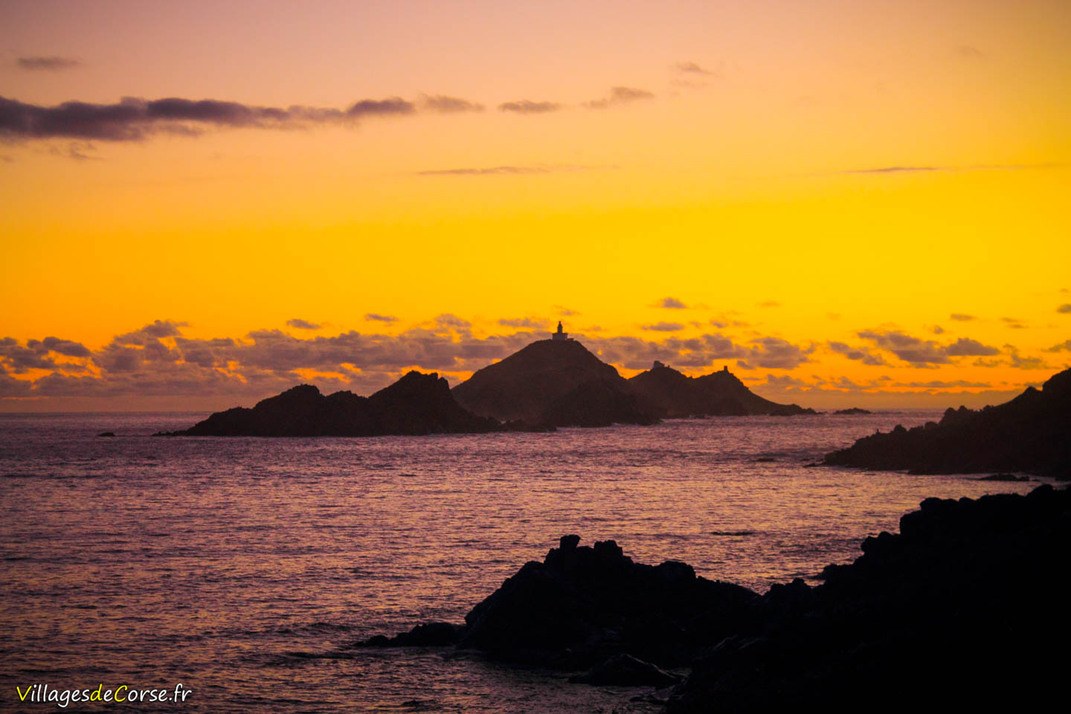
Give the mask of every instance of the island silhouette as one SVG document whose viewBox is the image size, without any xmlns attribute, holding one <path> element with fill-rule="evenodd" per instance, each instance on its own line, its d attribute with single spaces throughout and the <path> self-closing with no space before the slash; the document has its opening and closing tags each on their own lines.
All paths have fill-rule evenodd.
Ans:
<svg viewBox="0 0 1071 714">
<path fill-rule="evenodd" d="M 694 379 L 656 361 L 651 369 L 627 379 L 568 334 L 560 323 L 550 338 L 534 342 L 498 362 L 482 368 L 452 390 L 440 376 L 411 371 L 395 383 L 365 398 L 344 390 L 325 396 L 313 385 L 300 385 L 248 408 L 238 407 L 215 413 L 188 429 L 163 434 L 171 436 L 359 436 L 476 433 L 506 430 L 545 430 L 560 427 L 602 427 L 614 424 L 651 425 L 662 419 L 694 416 L 795 415 L 816 413 L 794 404 L 778 404 L 754 394 L 726 368 Z"/>
</svg>

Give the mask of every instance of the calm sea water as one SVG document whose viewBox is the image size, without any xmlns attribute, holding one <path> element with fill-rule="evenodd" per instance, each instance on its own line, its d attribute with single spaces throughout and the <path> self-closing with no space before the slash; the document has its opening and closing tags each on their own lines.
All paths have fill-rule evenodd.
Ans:
<svg viewBox="0 0 1071 714">
<path fill-rule="evenodd" d="M 804 467 L 823 453 L 881 428 L 922 423 L 934 414 L 915 412 L 852 416 L 721 418 L 541 434 L 336 439 L 152 438 L 152 431 L 185 427 L 203 414 L 0 416 L 0 631 L 0 710 L 19 710 L 15 687 L 42 682 L 61 689 L 106 686 L 169 687 L 180 681 L 195 692 L 177 711 L 644 711 L 628 691 L 568 684 L 560 674 L 498 666 L 474 656 L 448 656 L 437 650 L 353 651 L 347 645 L 370 634 L 398 632 L 427 619 L 461 621 L 465 613 L 528 560 L 541 558 L 563 533 L 579 533 L 584 543 L 613 538 L 639 562 L 684 559 L 704 575 L 764 590 L 772 583 L 816 574 L 825 563 L 851 561 L 863 536 L 897 528 L 898 517 L 927 496 L 955 497 L 1028 490 L 1032 484 L 980 482 L 971 477 L 928 477 Z M 119 434 L 113 439 L 95 437 L 104 430 Z M 56 710 L 40 704 L 25 711 Z"/>
</svg>

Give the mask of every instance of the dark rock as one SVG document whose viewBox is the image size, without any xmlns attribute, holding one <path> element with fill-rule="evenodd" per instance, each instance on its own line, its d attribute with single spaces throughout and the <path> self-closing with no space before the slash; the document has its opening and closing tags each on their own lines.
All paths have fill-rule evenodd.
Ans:
<svg viewBox="0 0 1071 714">
<path fill-rule="evenodd" d="M 1026 472 L 1064 479 L 1071 478 L 1071 369 L 1049 378 L 1040 391 L 1031 387 L 1009 402 L 975 411 L 964 408 L 947 410 L 940 423 L 907 429 L 899 425 L 889 433 L 878 433 L 858 440 L 849 448 L 828 454 L 824 458 L 824 464 L 886 470 L 909 470 L 916 473 Z"/>
<path fill-rule="evenodd" d="M 477 433 L 500 430 L 499 425 L 493 420 L 475 416 L 458 405 L 451 395 L 447 382 L 436 374 L 423 374 L 411 371 L 396 382 L 366 398 L 344 390 L 324 397 L 313 385 L 301 385 L 262 401 L 252 408 L 235 408 L 213 414 L 187 430 L 164 434 L 171 436 L 336 436 L 415 435 L 438 433 Z"/>
<path fill-rule="evenodd" d="M 659 415 L 668 418 L 680 418 L 692 416 L 730 416 L 767 415 L 786 416 L 808 414 L 815 414 L 814 410 L 806 409 L 794 404 L 784 405 L 767 400 L 753 393 L 726 368 L 697 378 L 689 377 L 659 362 L 655 362 L 651 369 L 636 375 L 628 380 L 630 387 L 646 403 L 651 405 Z"/>
<path fill-rule="evenodd" d="M 885 534 L 865 540 L 862 556 L 850 565 L 830 566 L 824 572 L 825 584 L 813 589 L 798 581 L 789 586 L 774 587 L 755 607 L 762 616 L 744 621 L 737 631 L 695 661 L 692 672 L 669 700 L 671 712 L 763 712 L 797 708 L 842 711 L 872 708 L 874 693 L 895 692 L 897 701 L 924 703 L 926 710 L 1014 707 L 1027 712 L 1063 694 L 1064 661 L 1050 649 L 1071 636 L 1071 621 L 1062 584 L 1071 535 L 1071 492 L 1042 486 L 1026 496 L 1003 495 L 957 500 L 928 499 L 901 519 L 900 534 Z"/>
<path fill-rule="evenodd" d="M 461 644 L 481 650 L 496 658 L 561 667 L 589 666 L 608 655 L 625 652 L 669 666 L 687 660 L 695 649 L 718 642 L 735 618 L 743 615 L 757 595 L 744 587 L 698 578 L 691 566 L 671 561 L 655 566 L 634 563 L 614 541 L 595 542 L 594 547 L 577 546 L 571 538 L 563 540 L 563 548 L 550 550 L 543 563 L 530 562 L 467 615 Z"/>
<path fill-rule="evenodd" d="M 584 674 L 571 677 L 569 681 L 600 686 L 653 686 L 657 688 L 675 685 L 681 681 L 681 677 L 670 673 L 654 665 L 627 654 L 619 654 L 611 657 L 593 668 Z"/>
<path fill-rule="evenodd" d="M 459 641 L 460 627 L 451 623 L 439 622 L 418 624 L 409 631 L 390 638 L 381 635 L 377 635 L 357 643 L 357 647 L 441 647 L 455 644 Z"/>
<path fill-rule="evenodd" d="M 856 407 L 848 408 L 834 411 L 833 413 L 839 415 L 868 415 L 873 413 L 868 410 Z"/>
<path fill-rule="evenodd" d="M 612 424 L 651 424 L 657 421 L 657 415 L 639 400 L 613 366 L 604 363 L 576 340 L 542 340 L 533 343 L 500 361 L 475 372 L 471 378 L 454 388 L 452 392 L 459 403 L 474 413 L 527 428 L 539 429 L 568 426 L 608 426 Z"/>
<path fill-rule="evenodd" d="M 105 432 L 100 433 L 96 436 L 101 437 L 114 437 L 117 435 L 113 432 L 107 431 Z"/>
<path fill-rule="evenodd" d="M 1023 476 L 1007 473 L 998 473 L 976 479 L 976 480 L 981 481 L 1006 482 L 1027 482 L 1031 480 L 1028 476 Z"/>
</svg>

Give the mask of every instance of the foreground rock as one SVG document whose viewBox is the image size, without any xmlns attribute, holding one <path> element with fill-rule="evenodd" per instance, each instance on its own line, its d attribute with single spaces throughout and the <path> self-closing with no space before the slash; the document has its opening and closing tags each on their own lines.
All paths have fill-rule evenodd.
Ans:
<svg viewBox="0 0 1071 714">
<path fill-rule="evenodd" d="M 578 426 L 591 427 L 619 424 L 651 424 L 658 421 L 658 415 L 639 400 L 613 366 L 603 362 L 575 339 L 549 339 L 537 341 L 500 361 L 475 372 L 472 377 L 453 389 L 453 395 L 462 406 L 476 414 L 507 422 L 521 423 L 534 428 Z"/>
<path fill-rule="evenodd" d="M 635 376 L 628 380 L 629 385 L 638 396 L 661 416 L 667 418 L 679 418 L 693 416 L 737 416 L 760 415 L 790 416 L 808 414 L 815 414 L 814 410 L 801 407 L 795 404 L 779 404 L 765 399 L 753 393 L 726 368 L 694 379 L 657 361 L 650 369 Z"/>
<path fill-rule="evenodd" d="M 260 402 L 252 408 L 235 408 L 216 413 L 188 429 L 164 434 L 171 436 L 338 436 L 417 435 L 439 433 L 474 433 L 500 430 L 497 421 L 476 416 L 459 406 L 451 395 L 447 382 L 436 374 L 423 374 L 411 371 L 395 383 L 365 398 L 344 390 L 325 396 L 314 386 L 302 385 Z"/>
<path fill-rule="evenodd" d="M 862 542 L 863 555 L 852 564 L 826 567 L 822 586 L 812 587 L 798 579 L 760 596 L 743 588 L 698 577 L 688 565 L 671 561 L 656 567 L 636 564 L 610 540 L 582 548 L 578 536 L 568 536 L 540 562 L 530 562 L 467 615 L 464 626 L 432 623 L 393 638 L 375 637 L 362 646 L 457 646 L 477 649 L 496 659 L 590 671 L 573 679 L 594 684 L 665 686 L 675 677 L 658 667 L 691 665 L 691 674 L 676 688 L 667 705 L 672 712 L 869 711 L 891 707 L 923 711 L 1010 708 L 1030 712 L 1063 696 L 1066 664 L 1061 652 L 1071 633 L 1071 620 L 1065 588 L 1071 544 L 1071 492 L 1042 485 L 1027 496 L 1005 495 L 956 500 L 928 499 L 901 519 L 899 535 L 883 533 Z"/>
<path fill-rule="evenodd" d="M 860 439 L 851 447 L 824 456 L 824 464 L 887 470 L 909 470 L 920 473 L 1026 472 L 1066 479 L 1071 477 L 1071 369 L 1050 378 L 1040 390 L 1032 388 L 1007 403 L 974 411 L 962 407 L 958 410 L 948 409 L 939 423 L 931 423 L 908 430 L 899 425 L 889 433 L 879 433 Z"/>
<path fill-rule="evenodd" d="M 787 709 L 857 711 L 903 702 L 905 709 L 962 711 L 1012 705 L 1016 711 L 1036 711 L 1047 698 L 1063 697 L 1066 661 L 1051 648 L 1062 648 L 1071 632 L 1064 582 L 1071 543 L 1071 493 L 1043 486 L 1026 496 L 1005 495 L 958 501 L 930 499 L 902 518 L 900 535 L 882 534 L 863 543 L 864 555 L 850 565 L 827 567 L 824 584 L 813 589 L 800 584 L 792 594 L 773 591 L 765 597 L 769 609 L 761 628 L 745 628 L 696 661 L 691 675 L 670 700 L 671 712 L 767 712 Z"/>
<path fill-rule="evenodd" d="M 703 647 L 718 643 L 745 616 L 759 595 L 743 587 L 698 577 L 691 566 L 671 560 L 656 566 L 635 563 L 612 541 L 596 542 L 594 547 L 579 546 L 579 536 L 564 536 L 558 548 L 550 550 L 543 562 L 530 561 L 490 596 L 470 610 L 456 640 L 460 646 L 480 650 L 496 659 L 566 669 L 590 668 L 623 653 L 669 667 L 687 662 Z M 378 636 L 362 643 L 366 646 L 384 646 L 395 642 Z M 416 630 L 401 636 L 412 640 Z M 621 666 L 607 665 L 620 672 Z"/>
</svg>

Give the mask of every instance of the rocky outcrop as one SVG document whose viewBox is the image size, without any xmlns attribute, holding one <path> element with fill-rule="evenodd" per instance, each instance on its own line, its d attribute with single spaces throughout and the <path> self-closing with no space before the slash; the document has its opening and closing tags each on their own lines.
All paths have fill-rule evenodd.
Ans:
<svg viewBox="0 0 1071 714">
<path fill-rule="evenodd" d="M 697 378 L 689 377 L 676 370 L 656 361 L 652 368 L 629 379 L 628 384 L 644 403 L 648 404 L 661 416 L 667 418 L 680 418 L 692 416 L 730 416 L 769 415 L 786 416 L 816 413 L 794 404 L 779 404 L 765 399 L 752 392 L 726 368 Z"/>
<path fill-rule="evenodd" d="M 630 424 L 652 424 L 658 417 L 636 397 L 614 367 L 603 362 L 576 340 L 542 340 L 533 343 L 500 361 L 477 371 L 467 380 L 453 389 L 454 396 L 461 405 L 476 414 L 505 422 L 519 423 L 534 428 L 565 426 L 608 426 L 615 423 Z"/>
<path fill-rule="evenodd" d="M 832 412 L 837 415 L 867 415 L 872 414 L 872 412 L 863 408 L 855 407 L 850 408 L 842 409 Z"/>
<path fill-rule="evenodd" d="M 496 431 L 500 427 L 494 420 L 478 417 L 459 406 L 452 397 L 447 382 L 436 374 L 422 374 L 412 370 L 395 383 L 365 398 L 344 390 L 325 396 L 313 385 L 302 385 L 260 402 L 252 408 L 235 408 L 216 413 L 186 430 L 166 433 L 170 436 L 338 436 L 417 435 L 437 433 L 466 433 Z"/>
<path fill-rule="evenodd" d="M 1051 377 L 1039 391 L 1031 387 L 1010 402 L 974 411 L 961 407 L 957 410 L 948 409 L 939 423 L 932 422 L 910 429 L 898 426 L 888 433 L 879 433 L 860 439 L 851 447 L 825 455 L 823 463 L 831 465 L 890 470 L 909 470 L 919 473 L 969 473 L 1021 471 L 1067 479 L 1071 476 L 1071 369 Z"/>
<path fill-rule="evenodd" d="M 1066 606 L 1066 556 L 1071 546 L 1071 491 L 1042 486 L 1025 496 L 1001 495 L 955 500 L 928 499 L 900 520 L 900 534 L 883 533 L 862 542 L 862 556 L 851 564 L 826 567 L 821 585 L 813 588 L 800 579 L 773 587 L 762 597 L 739 586 L 706 580 L 682 563 L 669 561 L 655 567 L 632 562 L 612 540 L 582 547 L 577 536 L 565 536 L 542 562 L 529 562 L 468 614 L 460 627 L 435 622 L 391 639 L 376 636 L 361 646 L 449 645 L 477 649 L 496 659 L 574 669 L 592 668 L 573 680 L 595 684 L 665 686 L 676 676 L 660 668 L 690 665 L 692 671 L 667 702 L 671 712 L 764 712 L 797 709 L 828 711 L 884 710 L 887 704 L 928 711 L 1015 706 L 1015 711 L 1033 711 L 1063 695 L 1064 660 L 1059 654 L 1071 633 L 1071 615 Z"/>
<path fill-rule="evenodd" d="M 813 589 L 799 582 L 792 593 L 772 591 L 763 599 L 767 610 L 760 627 L 744 628 L 695 662 L 691 675 L 670 700 L 672 712 L 768 712 L 795 708 L 840 711 L 857 710 L 884 692 L 929 711 L 994 707 L 1015 703 L 1015 710 L 1032 711 L 1048 697 L 1061 696 L 1065 664 L 1052 648 L 1062 647 L 1071 631 L 1071 620 L 1062 583 L 1071 539 L 1071 493 L 1042 486 L 1027 496 L 1005 495 L 959 500 L 928 499 L 900 520 L 900 535 L 883 534 L 863 541 L 863 555 L 851 564 L 825 568 L 825 584 Z"/>
</svg>

